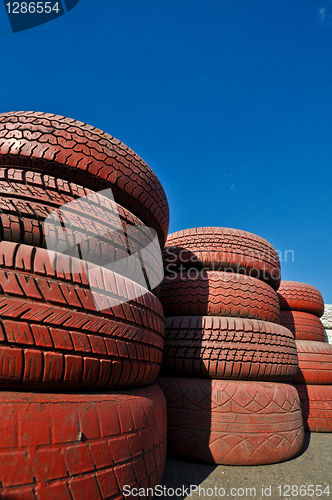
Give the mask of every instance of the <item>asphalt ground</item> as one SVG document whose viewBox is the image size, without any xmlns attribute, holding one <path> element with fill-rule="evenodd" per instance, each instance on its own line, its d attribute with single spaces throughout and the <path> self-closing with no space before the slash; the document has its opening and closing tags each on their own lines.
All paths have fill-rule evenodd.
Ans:
<svg viewBox="0 0 332 500">
<path fill-rule="evenodd" d="M 216 466 L 207 464 L 187 462 L 172 458 L 167 459 L 160 491 L 155 495 L 155 500 L 159 499 L 163 500 L 170 499 L 179 500 L 226 499 L 233 500 L 253 498 L 257 500 L 304 499 L 302 500 L 332 499 L 332 433 L 306 433 L 304 448 L 296 458 L 282 463 L 260 466 Z M 190 487 L 201 487 L 190 495 Z"/>
</svg>

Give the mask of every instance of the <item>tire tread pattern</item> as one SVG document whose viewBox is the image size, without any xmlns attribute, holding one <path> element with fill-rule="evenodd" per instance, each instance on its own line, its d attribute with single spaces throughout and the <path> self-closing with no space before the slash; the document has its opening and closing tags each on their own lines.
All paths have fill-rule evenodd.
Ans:
<svg viewBox="0 0 332 500">
<path fill-rule="evenodd" d="M 332 345 L 327 343 L 312 341 L 296 341 L 299 365 L 299 370 L 297 375 L 292 382 L 296 384 L 304 384 L 304 383 L 312 385 L 328 384 L 332 384 Z"/>
<path fill-rule="evenodd" d="M 290 331 L 279 325 L 272 323 L 239 318 L 223 317 L 187 317 L 167 317 L 165 321 L 165 340 L 163 360 L 163 365 L 164 370 L 176 371 L 179 375 L 186 376 L 228 379 L 265 380 L 277 380 L 281 381 L 290 380 L 295 376 L 298 370 L 298 361 L 295 341 Z"/>
<path fill-rule="evenodd" d="M 332 432 L 332 385 L 295 385 L 300 397 L 304 421 L 305 430 L 312 432 Z"/>
<path fill-rule="evenodd" d="M 270 382 L 252 382 L 171 378 L 166 377 L 157 379 L 166 397 L 168 417 L 168 450 L 182 456 L 217 464 L 234 465 L 259 465 L 275 463 L 292 458 L 301 450 L 304 442 L 304 433 L 300 403 L 298 393 L 292 385 Z"/>
<path fill-rule="evenodd" d="M 279 323 L 279 304 L 276 292 L 267 284 L 257 279 L 231 272 L 204 271 L 195 275 L 192 279 L 190 274 L 185 272 L 174 277 L 166 276 L 160 286 L 158 296 L 164 308 L 165 316 L 203 316 L 207 315 L 222 316 L 243 317 Z"/>
<path fill-rule="evenodd" d="M 106 265 L 125 258 L 134 252 L 139 252 L 142 247 L 140 235 L 134 238 L 134 230 L 130 231 L 130 245 L 127 238 L 129 228 L 144 226 L 143 222 L 126 209 L 101 195 L 95 196 L 96 192 L 79 185 L 41 173 L 25 171 L 20 169 L 0 168 L 0 234 L 1 240 L 12 241 L 46 248 L 46 237 L 55 251 L 64 244 L 67 248 L 65 254 L 76 256 L 80 253 L 80 258 L 99 265 Z M 147 247 L 149 254 L 149 259 L 145 259 L 144 265 L 149 267 L 149 275 L 159 268 L 159 263 Z M 49 218 L 46 231 L 44 221 L 51 214 L 57 215 L 61 224 L 52 224 Z M 135 276 L 134 268 L 131 275 Z M 62 225 L 67 228 L 64 232 Z M 88 195 L 88 200 L 84 199 Z"/>
<path fill-rule="evenodd" d="M 127 279 L 100 268 L 93 288 L 108 308 L 102 311 L 97 310 L 87 277 L 89 268 L 87 263 L 70 257 L 54 253 L 54 266 L 50 265 L 50 252 L 39 248 L 2 241 L 0 245 L 0 349 L 1 353 L 0 384 L 8 386 L 25 386 L 62 388 L 79 387 L 122 387 L 144 385 L 153 382 L 158 374 L 162 358 L 164 327 L 163 311 L 157 298 L 145 289 Z M 142 295 L 128 303 L 118 304 L 117 298 L 122 298 L 130 292 L 130 287 L 138 287 Z M 117 287 L 115 294 L 106 291 L 110 285 Z"/>
<path fill-rule="evenodd" d="M 31 170 L 42 171 L 61 178 L 76 181 L 95 190 L 111 187 L 116 201 L 135 212 L 145 223 L 157 231 L 162 248 L 167 237 L 169 218 L 169 210 L 166 195 L 156 175 L 146 163 L 138 155 L 119 140 L 96 128 L 73 119 L 53 114 L 29 111 L 0 113 L 0 166 L 19 166 Z"/>
<path fill-rule="evenodd" d="M 317 316 L 313 314 L 300 311 L 280 310 L 280 324 L 289 329 L 293 333 L 295 340 L 303 340 L 325 342 L 325 331 L 323 325 L 321 321 Z"/>
<path fill-rule="evenodd" d="M 121 393 L 84 395 L 80 394 L 42 394 L 1 392 L 0 406 L 3 435 L 0 442 L 0 454 L 2 466 L 0 472 L 0 497 L 6 499 L 17 498 L 29 500 L 69 499 L 73 500 L 92 499 L 123 499 L 122 489 L 126 484 L 132 487 L 155 487 L 161 479 L 165 461 L 166 445 L 166 410 L 165 399 L 159 387 L 155 385 L 150 387 Z"/>
<path fill-rule="evenodd" d="M 310 313 L 320 317 L 324 314 L 324 300 L 319 290 L 311 285 L 304 283 L 292 281 L 281 281 L 281 283 L 277 293 L 279 298 L 280 305 L 280 309 L 295 310 Z"/>
<path fill-rule="evenodd" d="M 164 264 L 166 272 L 181 265 L 187 267 L 206 268 L 222 271 L 228 269 L 267 281 L 276 291 L 280 283 L 280 263 L 278 255 L 272 245 L 262 238 L 246 231 L 221 227 L 202 227 L 183 230 L 168 235 L 163 253 Z"/>
</svg>

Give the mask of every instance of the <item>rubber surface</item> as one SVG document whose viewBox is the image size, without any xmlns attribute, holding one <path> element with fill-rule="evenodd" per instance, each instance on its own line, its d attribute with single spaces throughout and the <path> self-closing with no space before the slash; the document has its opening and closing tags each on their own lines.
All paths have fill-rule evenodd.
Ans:
<svg viewBox="0 0 332 500">
<path fill-rule="evenodd" d="M 0 386 L 31 387 L 37 389 L 92 388 L 133 387 L 152 383 L 157 376 L 162 359 L 164 322 L 161 304 L 155 296 L 135 283 L 100 267 L 90 267 L 83 261 L 30 246 L 1 241 L 0 246 Z M 121 304 L 119 300 L 124 301 L 135 289 L 137 298 Z M 95 297 L 105 309 L 96 308 Z M 91 269 L 96 272 L 92 281 Z"/>
<path fill-rule="evenodd" d="M 179 266 L 210 269 L 224 271 L 228 269 L 260 279 L 269 283 L 275 290 L 279 288 L 281 274 L 279 258 L 273 246 L 261 237 L 245 231 L 235 229 L 218 227 L 200 227 L 179 231 L 168 235 L 163 254 L 165 273 L 175 272 Z"/>
<path fill-rule="evenodd" d="M 170 371 L 170 375 L 174 371 L 180 376 L 205 377 L 211 378 L 285 381 L 294 378 L 298 370 L 298 362 L 295 341 L 290 331 L 279 325 L 272 323 L 239 318 L 184 316 L 182 317 L 167 317 L 165 323 L 165 342 L 163 360 L 163 368 Z"/>
<path fill-rule="evenodd" d="M 123 489 L 125 485 L 135 488 L 154 488 L 161 480 L 165 461 L 166 443 L 166 410 L 165 399 L 159 387 L 155 385 L 150 387 L 120 393 L 104 394 L 42 394 L 15 392 L 0 392 L 0 415 L 2 426 L 0 445 L 1 464 L 0 469 L 0 499 L 41 500 L 76 500 L 123 499 Z M 152 494 L 142 498 L 153 498 Z"/>
<path fill-rule="evenodd" d="M 318 432 L 332 432 L 332 385 L 295 385 L 300 397 L 301 404 L 304 422 L 305 431 Z"/>
<path fill-rule="evenodd" d="M 304 443 L 304 433 L 300 403 L 297 391 L 291 384 L 267 382 L 232 381 L 171 378 L 158 378 L 158 382 L 166 396 L 168 420 L 168 451 L 188 459 L 227 465 L 259 465 L 275 463 L 290 459 L 300 452 Z"/>
<path fill-rule="evenodd" d="M 322 323 L 320 319 L 316 316 L 312 314 L 300 311 L 296 311 L 280 310 L 280 324 L 289 329 L 293 333 L 295 340 L 303 340 L 325 342 L 325 331 Z"/>
<path fill-rule="evenodd" d="M 0 239 L 17 242 L 64 251 L 65 253 L 99 265 L 106 265 L 125 258 L 130 254 L 139 252 L 144 247 L 150 257 L 143 262 L 153 283 L 158 279 L 154 277 L 160 266 L 149 246 L 144 244 L 143 222 L 127 210 L 103 196 L 76 184 L 44 174 L 17 169 L 0 168 Z M 142 273 L 142 264 L 133 260 L 131 265 L 140 265 L 139 270 L 132 269 L 131 275 L 133 279 Z M 50 223 L 50 213 L 55 223 Z M 46 228 L 43 224 L 48 217 Z"/>
<path fill-rule="evenodd" d="M 279 298 L 280 305 L 280 309 L 295 310 L 310 313 L 320 317 L 324 314 L 324 302 L 321 294 L 318 289 L 308 284 L 292 281 L 281 281 L 281 283 L 277 293 Z"/>
<path fill-rule="evenodd" d="M 165 316 L 189 315 L 201 316 L 210 315 L 221 316 L 244 317 L 279 323 L 279 304 L 277 294 L 269 285 L 257 279 L 231 272 L 203 271 L 192 269 L 190 271 L 179 273 L 176 277 L 166 276 L 161 284 L 158 296 L 164 308 Z"/>
<path fill-rule="evenodd" d="M 132 211 L 149 226 L 156 230 L 163 248 L 167 236 L 169 220 L 169 210 L 166 195 L 156 175 L 146 163 L 133 151 L 120 141 L 98 129 L 70 118 L 47 113 L 28 111 L 20 111 L 0 114 L 0 166 L 20 166 L 29 170 L 42 171 L 58 177 L 76 182 L 98 191 L 107 187 L 111 187 L 116 201 Z"/>
<path fill-rule="evenodd" d="M 299 365 L 299 370 L 297 375 L 292 382 L 296 384 L 332 384 L 332 345 L 326 343 L 310 341 L 296 341 Z"/>
</svg>

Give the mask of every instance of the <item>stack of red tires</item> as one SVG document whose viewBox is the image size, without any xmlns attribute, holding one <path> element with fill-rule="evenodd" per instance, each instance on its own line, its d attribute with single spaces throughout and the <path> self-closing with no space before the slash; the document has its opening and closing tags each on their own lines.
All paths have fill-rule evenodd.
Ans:
<svg viewBox="0 0 332 500">
<path fill-rule="evenodd" d="M 324 327 L 320 319 L 324 312 L 324 303 L 320 292 L 313 286 L 303 283 L 288 281 L 283 281 L 278 291 L 280 306 L 280 323 L 293 332 L 296 341 L 299 363 L 299 372 L 293 381 L 300 395 L 305 427 L 306 430 L 320 432 L 332 432 L 332 345 L 326 342 Z"/>
<path fill-rule="evenodd" d="M 161 285 L 159 295 L 166 316 L 165 343 L 163 362 L 163 376 L 158 379 L 166 397 L 168 413 L 168 450 L 186 458 L 220 464 L 239 465 L 267 464 L 286 460 L 296 455 L 302 449 L 304 433 L 299 397 L 293 385 L 287 383 L 297 374 L 298 364 L 295 342 L 291 332 L 279 324 L 279 304 L 277 291 L 280 281 L 280 266 L 277 253 L 267 241 L 251 233 L 227 228 L 197 228 L 178 232 L 168 236 L 163 255 L 166 275 Z"/>
<path fill-rule="evenodd" d="M 166 408 L 164 394 L 155 382 L 161 363 L 163 346 L 164 318 L 161 303 L 151 291 L 158 283 L 157 260 L 151 240 L 142 250 L 142 238 L 146 227 L 152 228 L 163 248 L 168 228 L 168 205 L 162 186 L 154 173 L 142 159 L 120 141 L 93 127 L 71 119 L 45 113 L 15 112 L 0 115 L 0 417 L 0 494 L 1 498 L 40 499 L 90 499 L 123 498 L 123 489 L 143 488 L 142 498 L 152 497 L 151 489 L 160 482 L 165 460 L 166 442 Z"/>
</svg>

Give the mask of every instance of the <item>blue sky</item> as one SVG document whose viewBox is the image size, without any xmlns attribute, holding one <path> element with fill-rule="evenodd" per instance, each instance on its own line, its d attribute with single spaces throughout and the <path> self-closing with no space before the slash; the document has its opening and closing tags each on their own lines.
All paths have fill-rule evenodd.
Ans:
<svg viewBox="0 0 332 500">
<path fill-rule="evenodd" d="M 33 110 L 62 114 L 101 128 L 124 142 L 145 159 L 161 180 L 169 201 L 171 217 L 170 232 L 197 226 L 223 226 L 246 230 L 264 237 L 281 253 L 282 279 L 308 282 L 320 290 L 326 303 L 332 303 L 332 140 L 332 0 L 224 0 L 188 1 L 80 0 L 77 6 L 65 15 L 47 24 L 19 33 L 12 34 L 4 5 L 0 5 L 1 76 L 0 111 Z"/>
</svg>

